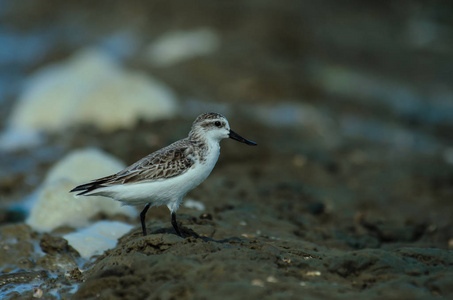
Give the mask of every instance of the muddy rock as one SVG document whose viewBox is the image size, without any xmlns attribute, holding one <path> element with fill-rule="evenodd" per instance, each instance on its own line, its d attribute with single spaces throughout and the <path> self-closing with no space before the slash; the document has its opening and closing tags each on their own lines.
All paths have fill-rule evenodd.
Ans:
<svg viewBox="0 0 453 300">
<path fill-rule="evenodd" d="M 34 280 L 45 279 L 49 277 L 48 273 L 45 271 L 36 271 L 34 272 L 19 272 L 11 274 L 6 274 L 0 275 L 0 286 L 6 285 L 9 284 L 15 284 L 28 283 Z"/>
<path fill-rule="evenodd" d="M 45 5 L 34 0 L 24 6 L 18 1 L 6 1 L 0 24 L 0 67 L 0 146 L 28 144 L 27 148 L 0 152 L 0 299 L 32 299 L 34 295 L 46 299 L 349 299 L 453 299 L 453 148 L 453 106 L 452 57 L 453 7 L 449 1 L 396 1 L 384 6 L 370 1 L 202 1 L 195 5 L 188 1 L 81 1 L 67 0 Z M 54 201 L 41 215 L 44 222 L 61 213 L 56 204 L 64 206 L 68 214 L 46 235 L 24 224 L 33 195 L 59 160 L 76 149 L 96 147 L 129 165 L 187 135 L 195 116 L 208 111 L 225 114 L 233 130 L 259 144 L 251 148 L 229 139 L 222 141 L 220 158 L 207 180 L 185 196 L 192 204 L 179 206 L 177 217 L 184 239 L 175 234 L 167 207 L 152 207 L 145 218 L 149 236 L 143 236 L 138 215 L 144 206 L 139 204 L 127 217 L 89 209 L 82 223 L 67 223 L 67 217 L 80 217 L 77 206 L 93 197 L 73 198 L 68 192 L 74 184 L 47 191 Z M 86 80 L 99 72 L 90 62 L 75 75 L 66 63 L 67 72 L 85 80 L 88 90 L 66 76 L 67 87 L 82 94 L 96 91 L 97 109 L 87 101 L 82 114 L 62 99 L 82 96 L 74 92 L 51 96 L 59 106 L 52 110 L 38 105 L 39 110 L 73 126 L 44 135 L 39 140 L 4 130 L 31 80 L 49 68 L 57 68 L 88 47 L 110 55 L 125 73 L 143 74 L 139 78 L 156 78 L 176 94 L 180 115 L 154 121 L 134 110 L 128 126 L 106 131 L 90 122 L 70 122 L 85 116 L 97 122 L 101 113 L 107 123 L 117 123 L 123 112 L 110 100 L 150 94 L 139 87 L 130 89 L 121 84 L 112 89 L 112 80 L 96 87 L 97 78 Z M 191 32 L 199 27 L 215 33 L 219 46 L 166 65 L 149 64 L 148 47 L 176 30 Z M 103 220 L 121 220 L 135 227 L 117 241 L 113 239 L 109 250 L 80 258 L 60 236 L 80 231 L 79 226 Z M 76 163 L 79 171 L 87 172 L 84 180 L 94 179 L 98 166 Z M 57 91 L 65 91 L 53 79 L 46 83 Z M 106 209 L 120 204 L 104 198 Z M 126 101 L 120 101 L 123 108 L 131 108 Z M 116 108 L 116 114 L 104 113 Z"/>
<path fill-rule="evenodd" d="M 1 238 L 0 245 L 2 253 L 0 256 L 0 265 L 5 266 L 13 265 L 23 269 L 27 269 L 32 268 L 35 264 L 35 259 L 40 256 L 35 251 L 35 239 L 37 238 L 37 234 L 31 231 L 30 227 L 22 223 L 22 224 L 9 225 L 0 227 L 0 234 Z"/>
<path fill-rule="evenodd" d="M 40 241 L 40 246 L 42 251 L 44 252 L 52 255 L 58 253 L 66 253 L 70 252 L 73 253 L 77 253 L 70 245 L 69 247 L 67 240 L 61 237 L 53 236 L 47 233 L 45 233 L 42 237 Z"/>
</svg>

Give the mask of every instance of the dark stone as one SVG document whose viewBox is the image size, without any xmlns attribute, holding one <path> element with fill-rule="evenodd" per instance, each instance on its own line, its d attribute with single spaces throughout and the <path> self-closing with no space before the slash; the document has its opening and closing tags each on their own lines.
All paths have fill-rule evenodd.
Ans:
<svg viewBox="0 0 453 300">
<path fill-rule="evenodd" d="M 52 255 L 56 254 L 67 253 L 71 254 L 76 257 L 79 256 L 78 252 L 70 246 L 68 244 L 67 240 L 61 237 L 55 236 L 45 233 L 41 239 L 40 242 L 40 246 L 42 251 L 44 252 Z"/>
</svg>

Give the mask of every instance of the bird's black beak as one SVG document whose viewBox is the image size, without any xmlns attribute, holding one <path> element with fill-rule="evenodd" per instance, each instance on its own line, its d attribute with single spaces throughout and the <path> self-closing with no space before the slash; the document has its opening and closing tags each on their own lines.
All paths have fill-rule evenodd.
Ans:
<svg viewBox="0 0 453 300">
<path fill-rule="evenodd" d="M 248 145 L 255 146 L 258 144 L 256 143 L 248 140 L 242 137 L 230 129 L 229 134 L 229 138 L 233 139 L 246 144 Z"/>
</svg>

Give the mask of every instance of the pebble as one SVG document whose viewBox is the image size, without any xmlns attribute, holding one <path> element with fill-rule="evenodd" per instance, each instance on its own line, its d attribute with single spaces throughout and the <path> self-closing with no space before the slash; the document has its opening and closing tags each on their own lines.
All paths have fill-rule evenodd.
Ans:
<svg viewBox="0 0 453 300">
<path fill-rule="evenodd" d="M 253 279 L 251 282 L 252 285 L 255 286 L 260 287 L 264 287 L 264 282 L 260 279 Z"/>
<path fill-rule="evenodd" d="M 38 288 L 34 288 L 33 291 L 33 298 L 41 298 L 43 296 L 43 292 L 42 289 Z"/>
</svg>

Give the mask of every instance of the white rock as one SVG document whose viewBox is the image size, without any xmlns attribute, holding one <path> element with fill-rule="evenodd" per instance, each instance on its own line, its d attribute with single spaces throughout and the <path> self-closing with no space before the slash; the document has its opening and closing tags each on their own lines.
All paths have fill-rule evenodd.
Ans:
<svg viewBox="0 0 453 300">
<path fill-rule="evenodd" d="M 117 239 L 131 230 L 135 226 L 115 221 L 100 221 L 87 228 L 63 236 L 68 242 L 68 244 L 78 251 L 82 258 L 87 259 L 94 255 L 102 254 L 106 250 L 111 249 L 115 247 L 117 243 Z"/>
<path fill-rule="evenodd" d="M 26 223 L 38 231 L 50 231 L 60 226 L 65 225 L 75 227 L 88 226 L 90 218 L 101 212 L 107 215 L 123 214 L 132 217 L 136 216 L 137 212 L 133 207 L 127 206 L 123 206 L 118 202 L 109 198 L 95 196 L 75 198 L 69 191 L 79 184 L 120 171 L 125 166 L 120 161 L 109 155 L 95 149 L 87 149 L 72 152 L 55 165 L 49 172 L 46 177 L 43 184 L 39 189 L 37 196 Z"/>
<path fill-rule="evenodd" d="M 35 73 L 30 79 L 11 114 L 5 136 L 22 132 L 35 134 L 40 131 L 58 132 L 70 127 L 85 124 L 91 124 L 103 130 L 108 131 L 134 126 L 139 119 L 144 119 L 150 121 L 173 117 L 178 111 L 176 96 L 167 86 L 144 73 L 135 71 L 126 70 L 116 62 L 114 58 L 102 51 L 90 48 L 81 51 L 62 63 L 43 68 Z M 14 148 L 12 141 L 19 147 L 23 144 L 14 139 L 9 138 L 6 146 L 0 147 L 9 149 Z"/>
<path fill-rule="evenodd" d="M 136 123 L 138 119 L 151 120 L 159 120 L 174 117 L 177 110 L 175 96 L 172 91 L 167 88 L 160 82 L 150 77 L 144 73 L 135 72 L 117 76 L 108 81 L 101 84 L 79 102 L 78 112 L 75 116 L 75 123 L 80 124 L 92 124 L 106 131 L 112 131 L 118 128 L 132 128 Z"/>
<path fill-rule="evenodd" d="M 198 201 L 191 199 L 187 199 L 183 202 L 183 206 L 188 208 L 192 208 L 200 211 L 204 211 L 205 209 L 205 205 L 202 203 Z"/>
<path fill-rule="evenodd" d="M 77 184 L 84 183 L 88 181 L 115 173 L 125 168 L 125 164 L 118 159 L 96 148 L 87 148 L 85 149 L 73 150 L 53 166 L 46 175 L 44 182 L 49 183 L 63 179 L 73 181 Z"/>
<path fill-rule="evenodd" d="M 120 68 L 112 58 L 102 52 L 92 49 L 79 52 L 65 62 L 47 67 L 36 72 L 29 80 L 23 92 L 18 99 L 18 103 L 14 109 L 9 120 L 9 126 L 13 128 L 24 130 L 42 130 L 57 131 L 73 124 L 74 120 L 80 101 L 99 86 L 99 85 L 109 81 L 119 73 L 121 73 Z"/>
<path fill-rule="evenodd" d="M 216 32 L 208 28 L 199 28 L 199 29 L 188 31 L 175 31 L 167 33 L 160 37 L 148 47 L 146 55 L 151 64 L 161 67 L 169 66 L 194 57 L 205 55 L 215 52 L 219 47 L 220 43 L 220 39 Z"/>
</svg>

